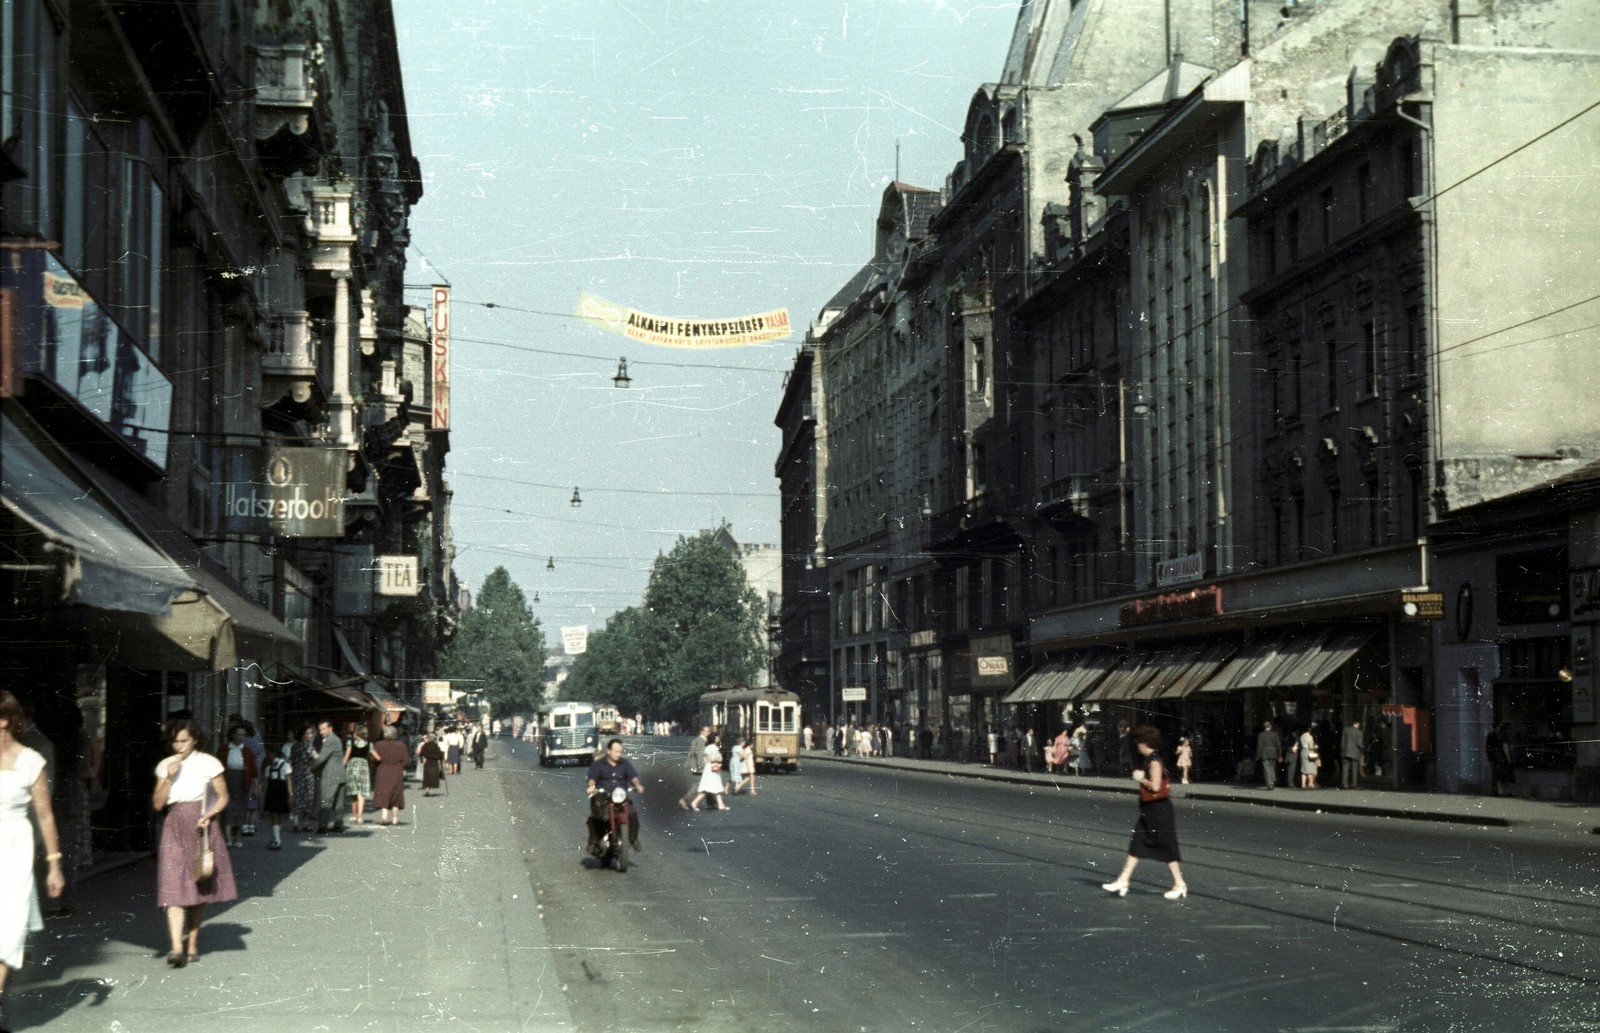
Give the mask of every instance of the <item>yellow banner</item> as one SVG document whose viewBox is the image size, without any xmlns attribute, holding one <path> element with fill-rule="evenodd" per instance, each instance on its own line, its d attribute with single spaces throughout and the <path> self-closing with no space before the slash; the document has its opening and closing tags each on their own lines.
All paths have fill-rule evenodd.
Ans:
<svg viewBox="0 0 1600 1033">
<path fill-rule="evenodd" d="M 601 328 L 650 345 L 693 349 L 743 346 L 789 337 L 791 330 L 787 308 L 754 315 L 724 319 L 683 319 L 653 315 L 606 301 L 588 292 L 582 292 L 575 315 Z"/>
</svg>

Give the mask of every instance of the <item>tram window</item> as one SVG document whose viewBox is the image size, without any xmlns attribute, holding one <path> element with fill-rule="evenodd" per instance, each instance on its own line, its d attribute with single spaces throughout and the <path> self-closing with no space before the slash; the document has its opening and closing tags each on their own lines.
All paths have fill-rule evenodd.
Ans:
<svg viewBox="0 0 1600 1033">
<path fill-rule="evenodd" d="M 771 725 L 771 711 L 769 707 L 765 705 L 758 706 L 758 730 L 762 732 L 769 732 L 772 730 Z"/>
<path fill-rule="evenodd" d="M 796 709 L 791 705 L 785 705 L 782 709 L 782 731 L 791 732 L 795 731 L 797 723 L 796 718 Z"/>
</svg>

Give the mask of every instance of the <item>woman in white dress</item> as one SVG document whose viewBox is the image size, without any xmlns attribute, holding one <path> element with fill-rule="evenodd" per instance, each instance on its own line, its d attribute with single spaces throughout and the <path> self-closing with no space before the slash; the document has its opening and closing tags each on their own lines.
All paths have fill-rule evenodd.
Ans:
<svg viewBox="0 0 1600 1033">
<path fill-rule="evenodd" d="M 729 752 L 729 766 L 728 795 L 739 795 L 746 779 L 745 757 L 743 752 L 742 743 L 735 741 Z"/>
<path fill-rule="evenodd" d="M 716 741 L 712 741 L 705 746 L 705 764 L 702 771 L 697 794 L 690 802 L 690 810 L 701 811 L 701 804 L 709 794 L 714 800 L 718 811 L 730 809 L 723 800 L 724 786 L 722 775 L 722 753 Z"/>
<path fill-rule="evenodd" d="M 17 699 L 8 691 L 0 690 L 0 1029 L 8 1028 L 4 1014 L 4 992 L 8 972 L 23 965 L 26 933 L 43 929 L 33 869 L 35 846 L 29 808 L 34 811 L 44 842 L 48 867 L 46 890 L 51 897 L 59 897 L 65 885 L 59 844 L 42 755 L 18 743 L 12 731 L 23 723 L 23 711 Z"/>
</svg>

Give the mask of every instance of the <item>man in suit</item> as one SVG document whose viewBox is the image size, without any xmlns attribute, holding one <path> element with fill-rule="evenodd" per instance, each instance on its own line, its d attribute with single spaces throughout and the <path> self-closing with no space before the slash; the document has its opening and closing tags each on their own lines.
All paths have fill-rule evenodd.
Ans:
<svg viewBox="0 0 1600 1033">
<path fill-rule="evenodd" d="M 319 725 L 321 746 L 312 766 L 317 776 L 320 811 L 318 833 L 323 834 L 344 832 L 343 815 L 347 781 L 344 760 L 344 744 L 335 733 L 331 721 L 323 720 Z"/>
<path fill-rule="evenodd" d="M 1257 737 L 1257 760 L 1261 768 L 1265 788 L 1270 791 L 1275 788 L 1276 768 L 1282 749 L 1281 740 L 1272 723 L 1270 720 L 1264 723 L 1262 732 Z"/>
<path fill-rule="evenodd" d="M 1342 732 L 1340 753 L 1341 757 L 1341 788 L 1357 788 L 1363 739 L 1359 720 L 1352 720 Z"/>
<path fill-rule="evenodd" d="M 690 777 L 688 793 L 679 800 L 680 808 L 689 810 L 688 799 L 698 793 L 700 777 L 705 767 L 705 752 L 712 729 L 709 725 L 702 725 L 697 736 L 691 742 L 687 760 L 687 767 Z"/>
</svg>

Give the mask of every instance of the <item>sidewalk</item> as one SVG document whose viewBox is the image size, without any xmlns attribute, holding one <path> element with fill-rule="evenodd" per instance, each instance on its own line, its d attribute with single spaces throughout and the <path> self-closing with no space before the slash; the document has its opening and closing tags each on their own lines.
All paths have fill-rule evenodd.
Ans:
<svg viewBox="0 0 1600 1033">
<path fill-rule="evenodd" d="M 1475 825 L 1600 834 L 1600 808 L 1579 804 L 1401 790 L 1320 788 L 1307 791 L 1280 786 L 1271 792 L 1257 785 L 1197 783 L 1173 784 L 1174 799 L 1241 803 L 1319 813 L 1382 817 Z M 801 765 L 815 761 L 836 764 L 854 764 L 1084 792 L 1137 794 L 1131 779 L 1101 775 L 1076 776 L 1026 772 L 1014 767 L 893 757 L 835 757 L 820 750 L 801 753 Z"/>
<path fill-rule="evenodd" d="M 168 944 L 163 917 L 154 902 L 155 864 L 148 857 L 81 884 L 73 917 L 46 920 L 46 929 L 30 939 L 26 966 L 10 981 L 9 1016 L 14 1029 L 140 1033 L 226 1029 L 231 1033 L 315 1029 L 410 1031 L 418 1028 L 509 1031 L 575 1028 L 553 968 L 538 961 L 550 950 L 527 872 L 539 860 L 524 853 L 506 813 L 505 764 L 449 778 L 449 797 L 426 798 L 412 785 L 399 827 L 352 826 L 344 835 L 300 837 L 285 831 L 283 850 L 269 851 L 267 825 L 231 854 L 241 898 L 206 915 L 197 965 L 172 970 L 164 962 Z"/>
</svg>

